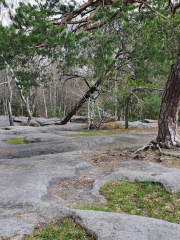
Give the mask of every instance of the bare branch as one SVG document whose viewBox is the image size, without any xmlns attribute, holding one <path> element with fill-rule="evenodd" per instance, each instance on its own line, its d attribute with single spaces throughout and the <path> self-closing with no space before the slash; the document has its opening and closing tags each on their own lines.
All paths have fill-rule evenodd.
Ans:
<svg viewBox="0 0 180 240">
<path fill-rule="evenodd" d="M 169 6 L 172 13 L 173 10 L 173 5 L 171 1 L 172 0 L 169 0 Z"/>
<path fill-rule="evenodd" d="M 137 97 L 137 95 L 132 92 L 130 94 L 134 96 L 138 101 L 139 102 L 144 102 L 142 100 Z"/>
<path fill-rule="evenodd" d="M 144 3 L 141 3 L 139 6 L 139 13 L 140 13 L 144 5 Z"/>
<path fill-rule="evenodd" d="M 91 16 L 86 19 L 89 20 L 93 18 L 98 11 L 99 11 L 102 6 L 103 5 L 99 5 Z"/>
<path fill-rule="evenodd" d="M 135 0 L 132 2 L 137 3 L 144 4 L 144 5 L 148 7 L 146 8 L 148 8 L 153 12 L 160 15 L 163 19 L 166 19 L 166 17 L 158 12 L 149 5 L 144 1 L 141 1 Z"/>
<path fill-rule="evenodd" d="M 7 84 L 9 82 L 2 82 L 4 83 L 0 83 L 0 85 Z"/>
<path fill-rule="evenodd" d="M 174 6 L 172 10 L 172 14 L 175 14 L 177 9 L 180 8 L 180 2 Z"/>
<path fill-rule="evenodd" d="M 159 91 L 163 91 L 163 89 L 156 88 L 142 87 L 144 88 L 140 87 L 132 90 L 133 92 L 137 91 L 141 90 L 139 91 L 148 90 L 152 90 Z"/>
<path fill-rule="evenodd" d="M 148 149 L 152 146 L 154 145 L 150 143 L 150 144 L 147 145 L 142 147 L 142 148 L 137 149 L 136 151 L 131 154 L 131 156 L 141 151 L 147 150 Z"/>
<path fill-rule="evenodd" d="M 84 4 L 79 8 L 69 13 L 67 13 L 61 17 L 63 19 L 59 25 L 60 27 L 69 20 L 73 18 L 77 15 L 81 14 L 84 10 L 91 6 L 92 6 L 98 2 L 98 0 L 97 1 L 91 0 L 88 1 L 88 2 Z"/>
<path fill-rule="evenodd" d="M 26 48 L 29 49 L 36 49 L 34 48 L 38 49 L 37 48 L 45 47 L 47 45 L 44 43 L 37 46 L 29 47 Z"/>
<path fill-rule="evenodd" d="M 91 87 L 88 82 L 86 78 L 84 76 L 83 79 L 89 88 L 90 90 L 91 88 Z"/>
</svg>

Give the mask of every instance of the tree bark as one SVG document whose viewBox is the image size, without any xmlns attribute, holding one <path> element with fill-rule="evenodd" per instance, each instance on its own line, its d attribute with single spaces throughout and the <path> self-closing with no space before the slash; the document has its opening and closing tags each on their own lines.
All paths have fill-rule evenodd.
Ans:
<svg viewBox="0 0 180 240">
<path fill-rule="evenodd" d="M 125 129 L 128 129 L 129 125 L 129 114 L 131 102 L 132 93 L 130 93 L 127 99 L 126 107 L 125 112 Z"/>
<path fill-rule="evenodd" d="M 12 106 L 13 92 L 11 84 L 11 80 L 12 80 L 10 76 L 9 75 L 8 67 L 6 67 L 7 81 L 8 88 L 9 92 L 9 95 L 7 103 L 8 110 L 9 120 L 10 126 L 14 126 L 13 116 L 12 111 Z"/>
<path fill-rule="evenodd" d="M 45 117 L 48 118 L 48 114 L 47 107 L 46 99 L 44 90 L 44 86 L 43 85 L 42 90 L 43 100 L 45 113 Z"/>
<path fill-rule="evenodd" d="M 90 113 L 89 119 L 88 130 L 93 130 L 94 126 L 93 127 L 94 122 L 95 112 L 95 104 L 96 100 L 99 96 L 101 93 L 101 88 L 95 96 L 92 96 L 91 100 Z"/>
<path fill-rule="evenodd" d="M 172 65 L 170 74 L 167 82 L 165 88 L 163 95 L 160 111 L 158 123 L 158 131 L 157 142 L 159 142 L 162 147 L 170 148 L 175 147 L 180 147 L 180 137 L 177 132 L 178 111 L 180 102 L 180 51 L 179 49 L 178 58 L 176 64 Z"/>
<path fill-rule="evenodd" d="M 92 96 L 91 100 L 90 113 L 89 119 L 88 130 L 93 130 L 94 117 L 95 113 L 95 98 Z"/>
<path fill-rule="evenodd" d="M 12 113 L 11 102 L 12 101 L 8 100 L 8 113 L 10 126 L 14 126 L 14 122 Z"/>
<path fill-rule="evenodd" d="M 76 105 L 66 117 L 58 124 L 56 125 L 63 125 L 67 123 L 76 112 L 77 111 L 78 111 L 83 104 L 83 102 L 84 104 L 91 95 L 92 94 L 96 91 L 98 86 L 100 85 L 101 81 L 101 79 L 100 79 L 95 83 L 96 84 L 92 86 L 85 94 Z"/>
<path fill-rule="evenodd" d="M 154 88 L 144 87 L 145 88 L 140 87 L 138 88 L 136 88 L 132 90 L 131 91 L 129 94 L 128 98 L 127 99 L 125 113 L 125 129 L 128 129 L 129 125 L 129 114 L 131 103 L 132 96 L 136 97 L 136 98 L 139 102 L 140 100 L 134 93 L 134 92 L 139 91 L 152 90 L 159 91 L 163 91 L 163 89 Z"/>
</svg>

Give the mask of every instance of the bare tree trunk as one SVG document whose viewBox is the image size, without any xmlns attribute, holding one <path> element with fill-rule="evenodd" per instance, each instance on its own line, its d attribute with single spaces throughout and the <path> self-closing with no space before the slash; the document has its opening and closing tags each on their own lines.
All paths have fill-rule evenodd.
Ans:
<svg viewBox="0 0 180 240">
<path fill-rule="evenodd" d="M 115 80 L 115 100 L 114 98 L 115 104 L 115 122 L 118 118 L 117 116 L 118 104 L 117 91 L 117 83 Z"/>
<path fill-rule="evenodd" d="M 67 123 L 71 118 L 80 108 L 87 100 L 91 95 L 92 94 L 96 91 L 98 86 L 101 84 L 102 80 L 100 79 L 91 87 L 90 88 L 80 100 L 76 105 L 71 111 L 60 123 L 60 125 L 63 125 Z"/>
<path fill-rule="evenodd" d="M 9 75 L 8 67 L 6 67 L 7 82 L 9 93 L 7 104 L 8 110 L 9 120 L 10 126 L 14 126 L 13 116 L 12 111 L 12 107 L 11 103 L 12 103 L 13 92 L 11 84 L 11 79 Z"/>
<path fill-rule="evenodd" d="M 91 99 L 89 97 L 88 104 L 88 127 L 90 124 L 90 109 L 91 103 Z"/>
<path fill-rule="evenodd" d="M 134 96 L 138 101 L 138 102 L 142 101 L 134 94 L 134 92 L 139 91 L 151 90 L 160 91 L 164 91 L 161 89 L 155 88 L 143 87 L 145 88 L 138 87 L 140 88 L 136 88 L 132 90 L 131 91 L 129 94 L 128 98 L 127 99 L 125 113 L 125 129 L 128 129 L 129 117 L 130 108 L 132 96 Z M 142 115 L 142 107 L 140 113 L 140 119 Z M 138 116 L 137 117 L 138 119 Z"/>
<path fill-rule="evenodd" d="M 49 86 L 49 96 L 50 106 L 51 108 L 53 104 L 52 101 L 52 83 L 50 83 Z"/>
<path fill-rule="evenodd" d="M 32 118 L 33 113 L 32 112 L 30 109 L 29 99 L 28 95 L 25 100 L 25 98 L 24 95 L 23 98 L 22 98 L 26 107 L 26 108 L 28 115 L 28 120 L 26 124 L 27 125 L 29 125 L 30 121 Z"/>
<path fill-rule="evenodd" d="M 102 120 L 100 109 L 98 104 L 97 102 L 97 107 L 99 116 L 99 120 L 101 123 L 101 118 Z"/>
<path fill-rule="evenodd" d="M 165 88 L 162 100 L 159 117 L 158 125 L 159 129 L 158 132 L 157 141 L 164 147 L 170 148 L 175 147 L 180 147 L 180 137 L 177 132 L 178 110 L 180 102 L 180 51 L 179 49 L 178 58 L 176 64 L 172 65 L 170 74 L 167 82 Z"/>
<path fill-rule="evenodd" d="M 96 87 L 94 86 L 86 92 L 86 94 L 82 97 L 78 103 L 65 118 L 65 119 L 62 120 L 60 124 L 61 125 L 63 125 L 67 123 L 76 112 L 83 104 L 84 103 L 85 103 L 88 98 L 89 98 L 91 93 L 93 93 L 96 89 Z"/>
<path fill-rule="evenodd" d="M 87 122 L 89 122 L 88 126 L 88 130 L 93 130 L 93 126 L 95 111 L 95 99 L 92 95 L 91 101 L 90 112 L 89 121 Z"/>
<path fill-rule="evenodd" d="M 12 101 L 8 100 L 8 113 L 10 126 L 14 126 L 13 116 L 12 113 L 11 102 Z"/>
<path fill-rule="evenodd" d="M 45 111 L 45 117 L 48 118 L 48 114 L 46 101 L 44 89 L 44 87 L 42 87 L 42 92 L 44 105 Z"/>
<path fill-rule="evenodd" d="M 90 113 L 90 117 L 89 121 L 88 130 L 93 130 L 94 119 L 95 113 L 95 104 L 96 100 L 99 96 L 101 94 L 101 90 L 99 90 L 97 94 L 94 96 L 92 96 L 91 101 Z"/>
<path fill-rule="evenodd" d="M 130 93 L 127 99 L 126 107 L 125 112 L 125 129 L 128 129 L 129 125 L 129 113 L 130 109 L 131 101 L 132 94 Z"/>
<path fill-rule="evenodd" d="M 9 70 L 11 74 L 17 84 L 17 86 L 19 90 L 21 97 L 21 98 L 24 103 L 26 107 L 26 109 L 28 113 L 28 120 L 27 124 L 29 123 L 32 118 L 33 113 L 33 109 L 31 112 L 30 107 L 29 100 L 29 96 L 28 96 L 25 98 L 23 94 L 23 90 L 22 86 L 19 85 L 19 82 L 14 73 L 14 71 L 6 61 L 5 60 L 6 67 L 8 72 Z M 9 78 L 8 82 L 10 85 L 10 80 Z M 9 84 L 8 86 L 9 88 Z"/>
<path fill-rule="evenodd" d="M 3 98 L 3 104 L 2 102 L 3 106 L 3 110 L 2 108 L 3 114 L 4 115 L 6 116 L 8 111 L 7 108 L 8 110 L 7 105 L 7 100 L 5 96 Z"/>
</svg>

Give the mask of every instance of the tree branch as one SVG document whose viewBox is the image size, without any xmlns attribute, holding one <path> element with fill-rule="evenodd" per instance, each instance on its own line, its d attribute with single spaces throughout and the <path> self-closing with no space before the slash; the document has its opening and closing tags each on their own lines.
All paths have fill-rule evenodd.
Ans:
<svg viewBox="0 0 180 240">
<path fill-rule="evenodd" d="M 139 91 L 148 90 L 152 90 L 159 91 L 163 91 L 163 89 L 156 88 L 142 87 L 144 88 L 140 87 L 138 88 L 136 88 L 132 90 L 133 92 L 137 91 L 141 90 Z"/>
<path fill-rule="evenodd" d="M 163 19 L 166 19 L 166 17 L 158 12 L 149 5 L 144 1 L 141 1 L 135 0 L 132 2 L 137 3 L 144 4 L 144 5 L 148 7 L 146 8 L 148 8 L 153 12 L 160 15 Z"/>
<path fill-rule="evenodd" d="M 173 5 L 171 1 L 172 0 L 169 0 L 169 6 L 172 13 L 173 10 Z"/>
<path fill-rule="evenodd" d="M 175 14 L 177 9 L 180 8 L 180 2 L 174 6 L 172 10 L 172 14 Z"/>
<path fill-rule="evenodd" d="M 2 82 L 4 83 L 0 83 L 0 85 L 7 84 L 9 82 Z M 12 81 L 11 79 L 10 81 Z"/>
</svg>

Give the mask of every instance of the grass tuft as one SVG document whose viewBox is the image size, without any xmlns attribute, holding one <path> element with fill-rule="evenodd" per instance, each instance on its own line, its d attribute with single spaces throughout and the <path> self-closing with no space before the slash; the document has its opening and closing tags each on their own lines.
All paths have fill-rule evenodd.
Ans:
<svg viewBox="0 0 180 240">
<path fill-rule="evenodd" d="M 121 182 L 123 183 L 109 183 L 104 186 L 100 189 L 100 193 L 106 197 L 107 203 L 100 205 L 88 205 L 75 208 L 81 209 L 94 210 L 98 211 L 117 212 L 130 214 L 134 215 L 138 215 L 160 219 L 175 223 L 180 223 L 180 193 L 173 194 L 169 195 L 161 185 L 149 182 L 137 183 Z"/>
<path fill-rule="evenodd" d="M 93 131 L 88 131 L 78 134 L 74 134 L 73 137 L 84 137 L 99 136 L 110 136 L 124 134 L 129 132 L 133 130 L 127 129 L 127 130 L 125 129 L 121 130 L 123 129 L 119 130 L 119 129 L 117 130 L 105 130 L 95 131 L 97 130 Z"/>
<path fill-rule="evenodd" d="M 15 145 L 28 144 L 31 142 L 27 141 L 26 141 L 24 137 L 19 137 L 21 138 L 15 138 L 3 140 L 3 142 L 4 142 L 10 145 Z"/>
<path fill-rule="evenodd" d="M 99 136 L 98 132 L 90 131 L 89 131 L 82 133 L 78 134 L 74 134 L 73 137 L 88 137 L 95 136 Z"/>
<path fill-rule="evenodd" d="M 64 221 L 59 224 L 55 224 L 44 227 L 39 230 L 35 231 L 32 235 L 32 236 L 27 235 L 22 239 L 25 240 L 35 240 L 33 239 L 40 240 L 95 240 L 96 238 L 95 236 L 88 234 L 86 230 L 81 227 L 80 225 L 76 224 L 74 220 L 70 218 L 66 218 Z"/>
</svg>

